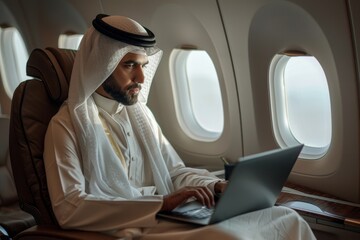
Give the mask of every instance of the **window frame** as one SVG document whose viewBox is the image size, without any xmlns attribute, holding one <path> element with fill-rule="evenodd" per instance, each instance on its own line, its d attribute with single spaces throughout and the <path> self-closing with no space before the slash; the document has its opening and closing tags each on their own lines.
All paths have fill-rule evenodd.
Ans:
<svg viewBox="0 0 360 240">
<path fill-rule="evenodd" d="M 72 33 L 64 33 L 59 35 L 58 40 L 58 47 L 60 48 L 64 48 L 69 49 L 78 50 L 79 47 L 84 34 L 80 34 L 74 33 L 70 32 Z M 76 48 L 73 46 L 77 45 L 77 47 Z"/>
<path fill-rule="evenodd" d="M 285 91 L 283 86 L 284 80 L 284 74 L 286 66 L 291 57 L 304 56 L 310 56 L 310 55 L 298 53 L 293 54 L 291 53 L 288 54 L 284 53 L 282 54 L 276 54 L 272 60 L 270 65 L 269 74 L 269 83 L 270 101 L 272 118 L 272 123 L 274 135 L 276 140 L 281 147 L 286 147 L 301 144 L 294 136 L 287 121 L 287 110 L 285 96 Z M 329 144 L 325 146 L 321 147 L 314 147 L 304 144 L 304 147 L 300 155 L 300 157 L 304 159 L 315 160 L 320 159 L 326 154 L 330 147 L 332 140 L 332 130 Z"/>
<path fill-rule="evenodd" d="M 222 108 L 223 119 L 222 130 L 218 132 L 205 129 L 198 121 L 194 113 L 190 94 L 187 72 L 186 71 L 187 59 L 191 53 L 191 51 L 203 51 L 205 50 L 191 49 L 176 49 L 176 48 L 171 51 L 169 59 L 169 66 L 171 83 L 174 96 L 174 100 L 176 117 L 181 128 L 186 135 L 195 140 L 199 141 L 208 142 L 212 142 L 218 140 L 223 133 L 224 129 L 224 110 L 223 103 L 220 86 L 220 82 L 219 84 L 220 96 Z"/>
<path fill-rule="evenodd" d="M 0 73 L 5 91 L 9 98 L 12 99 L 13 93 L 18 85 L 28 77 L 26 73 L 26 63 L 28 59 L 29 55 L 26 45 L 22 36 L 20 32 L 17 28 L 13 27 L 7 27 L 3 28 L 0 28 Z M 21 44 L 26 55 L 23 68 L 19 67 L 18 55 L 14 53 L 19 52 L 19 46 L 15 46 L 14 38 L 15 38 L 17 34 L 20 38 Z M 17 83 L 11 84 L 9 82 L 15 79 L 11 76 L 16 76 Z M 21 77 L 24 76 L 24 78 Z"/>
</svg>

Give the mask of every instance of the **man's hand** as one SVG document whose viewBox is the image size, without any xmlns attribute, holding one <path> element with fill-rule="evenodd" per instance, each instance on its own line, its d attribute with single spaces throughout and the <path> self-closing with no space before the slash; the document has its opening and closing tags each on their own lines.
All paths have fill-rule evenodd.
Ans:
<svg viewBox="0 0 360 240">
<path fill-rule="evenodd" d="M 212 192 L 206 187 L 185 187 L 168 195 L 164 196 L 163 201 L 163 205 L 161 209 L 161 211 L 170 211 L 172 210 L 190 198 L 194 198 L 202 204 L 208 206 L 206 207 L 211 207 L 215 205 L 214 196 Z"/>
<path fill-rule="evenodd" d="M 214 192 L 218 194 L 218 193 L 220 194 L 224 192 L 226 187 L 227 187 L 228 181 L 218 181 L 220 182 L 216 182 L 214 186 Z"/>
</svg>

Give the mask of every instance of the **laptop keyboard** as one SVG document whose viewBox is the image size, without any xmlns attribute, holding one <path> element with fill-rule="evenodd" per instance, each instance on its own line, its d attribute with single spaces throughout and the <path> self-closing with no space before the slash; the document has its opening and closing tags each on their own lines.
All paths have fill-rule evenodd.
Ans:
<svg viewBox="0 0 360 240">
<path fill-rule="evenodd" d="M 183 216 L 187 216 L 192 218 L 196 218 L 200 219 L 209 217 L 213 212 L 213 209 L 208 208 L 204 206 L 205 207 L 198 208 L 183 212 L 178 212 L 176 213 Z"/>
</svg>

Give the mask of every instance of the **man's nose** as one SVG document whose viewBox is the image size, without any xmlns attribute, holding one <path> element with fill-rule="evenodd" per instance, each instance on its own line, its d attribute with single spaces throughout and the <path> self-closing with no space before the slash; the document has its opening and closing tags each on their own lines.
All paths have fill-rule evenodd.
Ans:
<svg viewBox="0 0 360 240">
<path fill-rule="evenodd" d="M 144 83 L 145 77 L 144 71 L 142 67 L 140 66 L 139 66 L 136 71 L 135 80 L 135 82 L 140 83 Z"/>
</svg>

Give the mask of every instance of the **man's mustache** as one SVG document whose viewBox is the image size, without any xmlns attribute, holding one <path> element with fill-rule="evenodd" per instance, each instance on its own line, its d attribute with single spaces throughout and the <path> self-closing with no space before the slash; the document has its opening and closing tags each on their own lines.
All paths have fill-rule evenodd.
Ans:
<svg viewBox="0 0 360 240">
<path fill-rule="evenodd" d="M 127 91 L 137 88 L 138 88 L 140 91 L 142 87 L 140 83 L 135 83 L 127 87 Z"/>
</svg>

